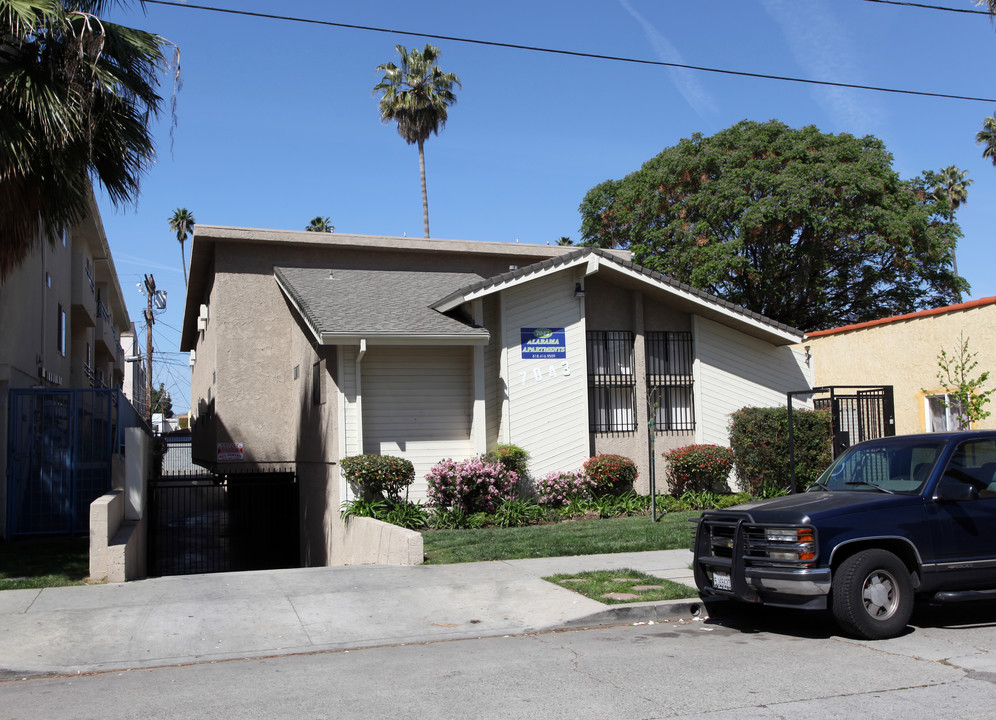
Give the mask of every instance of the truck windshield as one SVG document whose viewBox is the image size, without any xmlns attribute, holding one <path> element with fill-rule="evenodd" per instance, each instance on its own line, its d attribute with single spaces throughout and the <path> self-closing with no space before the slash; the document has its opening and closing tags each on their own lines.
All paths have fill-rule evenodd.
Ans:
<svg viewBox="0 0 996 720">
<path fill-rule="evenodd" d="M 922 491 L 931 474 L 944 445 L 943 441 L 926 439 L 889 438 L 872 443 L 855 446 L 839 457 L 815 482 L 824 489 L 834 491 L 883 492 L 903 494 L 918 494 Z"/>
</svg>

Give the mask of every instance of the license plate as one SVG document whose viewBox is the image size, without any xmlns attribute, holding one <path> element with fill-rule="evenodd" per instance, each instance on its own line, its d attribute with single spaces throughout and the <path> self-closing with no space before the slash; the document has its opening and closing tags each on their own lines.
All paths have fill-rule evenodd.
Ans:
<svg viewBox="0 0 996 720">
<path fill-rule="evenodd" d="M 719 590 L 732 591 L 732 585 L 730 575 L 724 572 L 714 572 L 712 580 L 713 587 Z"/>
</svg>

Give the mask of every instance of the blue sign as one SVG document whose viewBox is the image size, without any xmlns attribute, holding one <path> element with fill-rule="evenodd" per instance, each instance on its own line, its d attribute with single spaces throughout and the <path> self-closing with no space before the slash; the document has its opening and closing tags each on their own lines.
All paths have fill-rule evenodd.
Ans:
<svg viewBox="0 0 996 720">
<path fill-rule="evenodd" d="M 520 328 L 521 348 L 521 359 L 566 359 L 566 340 L 564 328 Z"/>
</svg>

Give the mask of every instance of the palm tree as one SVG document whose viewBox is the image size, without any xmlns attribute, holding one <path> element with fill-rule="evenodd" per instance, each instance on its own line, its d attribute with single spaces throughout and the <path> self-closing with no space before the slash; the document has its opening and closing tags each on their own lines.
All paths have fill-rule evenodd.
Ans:
<svg viewBox="0 0 996 720">
<path fill-rule="evenodd" d="M 569 236 L 561 236 L 557 242 L 557 246 L 573 246 L 573 242 L 571 240 Z"/>
<path fill-rule="evenodd" d="M 334 232 L 334 226 L 332 225 L 329 217 L 317 216 L 311 220 L 305 231 L 330 233 Z"/>
<path fill-rule="evenodd" d="M 939 181 L 935 188 L 934 194 L 939 200 L 942 196 L 948 200 L 952 220 L 955 212 L 961 205 L 967 202 L 967 187 L 975 182 L 967 177 L 969 170 L 961 171 L 955 166 L 950 166 L 941 170 L 939 174 Z"/>
<path fill-rule="evenodd" d="M 940 171 L 937 177 L 938 182 L 935 186 L 934 194 L 937 199 L 946 198 L 949 206 L 949 220 L 953 223 L 955 211 L 963 204 L 967 202 L 967 189 L 974 181 L 967 177 L 969 170 L 961 171 L 955 166 L 948 166 Z M 958 276 L 957 262 L 955 252 L 952 247 L 953 273 Z"/>
<path fill-rule="evenodd" d="M 187 285 L 187 277 L 184 248 L 184 243 L 187 237 L 193 233 L 195 226 L 195 219 L 191 212 L 185 208 L 178 208 L 168 220 L 170 230 L 174 231 L 180 244 L 183 267 L 185 286 Z"/>
<path fill-rule="evenodd" d="M 396 121 L 399 135 L 409 144 L 418 144 L 423 209 L 425 238 L 429 237 L 428 205 L 425 174 L 424 141 L 432 134 L 438 134 L 439 129 L 445 126 L 448 113 L 448 107 L 456 102 L 453 85 L 462 87 L 456 74 L 443 72 L 435 63 L 440 54 L 439 48 L 427 43 L 421 52 L 416 48 L 409 52 L 403 45 L 396 45 L 400 58 L 400 67 L 391 62 L 378 66 L 377 71 L 385 74 L 380 83 L 373 88 L 373 93 L 382 92 L 379 107 L 381 119 L 384 123 Z"/>
<path fill-rule="evenodd" d="M 989 158 L 996 166 L 996 118 L 990 116 L 985 118 L 983 124 L 983 128 L 976 136 L 976 143 L 984 145 L 982 154 L 984 158 Z"/>
<path fill-rule="evenodd" d="M 0 151 L 0 282 L 30 253 L 43 236 L 53 243 L 63 229 L 71 227 L 87 214 L 94 181 L 99 182 L 116 205 L 137 199 L 140 177 L 155 158 L 149 123 L 161 110 L 162 99 L 157 92 L 160 73 L 172 65 L 166 51 L 170 43 L 160 36 L 99 20 L 97 15 L 114 6 L 128 3 L 114 0 L 7 0 L 0 3 Z"/>
</svg>

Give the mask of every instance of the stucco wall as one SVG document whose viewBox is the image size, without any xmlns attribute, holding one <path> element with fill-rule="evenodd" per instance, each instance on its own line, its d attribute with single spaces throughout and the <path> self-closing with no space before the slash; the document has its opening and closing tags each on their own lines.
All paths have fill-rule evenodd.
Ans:
<svg viewBox="0 0 996 720">
<path fill-rule="evenodd" d="M 826 336 L 809 338 L 797 347 L 809 346 L 817 385 L 893 385 L 897 434 L 908 434 L 926 431 L 924 391 L 934 395 L 942 391 L 937 375 L 937 357 L 943 348 L 949 355 L 957 352 L 962 332 L 969 341 L 969 351 L 976 353 L 977 367 L 971 377 L 976 377 L 984 371 L 996 372 L 996 305 L 991 304 L 933 315 L 926 315 Z M 996 429 L 996 415 L 979 422 L 978 428 Z M 991 378 L 986 389 L 996 388 L 996 382 Z M 987 408 L 996 411 L 991 403 Z"/>
</svg>

